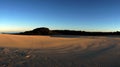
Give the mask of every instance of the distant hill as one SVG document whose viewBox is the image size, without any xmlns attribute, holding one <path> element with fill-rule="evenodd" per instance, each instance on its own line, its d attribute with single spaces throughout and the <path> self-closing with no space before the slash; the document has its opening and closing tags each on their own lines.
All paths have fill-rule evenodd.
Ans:
<svg viewBox="0 0 120 67">
<path fill-rule="evenodd" d="M 92 32 L 82 31 L 68 30 L 50 30 L 49 28 L 43 27 L 39 27 L 41 28 L 37 28 L 32 30 L 19 33 L 17 34 L 26 35 L 79 35 L 92 36 L 100 36 L 113 35 L 120 35 L 120 32 L 119 31 L 115 32 Z"/>
<path fill-rule="evenodd" d="M 42 28 L 37 28 L 30 31 L 27 31 L 19 33 L 19 34 L 28 35 L 49 35 L 50 33 L 50 32 L 49 28 L 41 27 Z"/>
</svg>

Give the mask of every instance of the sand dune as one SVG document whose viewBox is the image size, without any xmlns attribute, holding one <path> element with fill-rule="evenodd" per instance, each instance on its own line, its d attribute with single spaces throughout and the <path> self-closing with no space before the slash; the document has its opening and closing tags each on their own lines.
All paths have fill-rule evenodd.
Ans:
<svg viewBox="0 0 120 67">
<path fill-rule="evenodd" d="M 8 61 L 8 67 L 11 64 L 13 65 L 10 66 L 15 67 L 17 65 L 20 67 L 26 67 L 27 64 L 28 66 L 30 67 L 34 67 L 38 66 L 43 67 L 120 67 L 120 38 L 114 37 L 100 37 L 90 36 L 72 37 L 63 37 L 39 36 L 30 36 L 14 35 L 0 34 L 0 47 L 4 49 L 2 49 L 0 50 L 0 54 L 5 55 L 7 55 L 4 53 L 8 53 L 11 56 L 10 54 L 15 55 L 14 59 L 15 58 L 17 57 L 15 56 L 22 52 L 24 52 L 27 54 L 24 56 L 17 56 L 21 59 L 25 58 L 26 57 L 33 56 L 28 60 L 27 58 L 27 60 L 25 59 L 21 61 L 22 60 L 18 60 L 16 61 L 17 63 L 15 64 L 9 63 Z M 13 53 L 16 51 L 17 49 L 17 53 Z M 1 63 L 4 60 L 4 59 L 2 61 L 0 60 Z M 1 58 L 6 58 L 7 57 L 3 57 Z M 25 63 L 27 63 L 26 64 L 22 64 Z M 30 64 L 33 63 L 35 64 Z"/>
</svg>

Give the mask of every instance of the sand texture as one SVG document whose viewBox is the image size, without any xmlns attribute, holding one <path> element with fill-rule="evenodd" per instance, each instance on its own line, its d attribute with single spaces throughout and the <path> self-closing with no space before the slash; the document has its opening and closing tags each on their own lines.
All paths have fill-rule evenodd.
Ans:
<svg viewBox="0 0 120 67">
<path fill-rule="evenodd" d="M 0 34 L 0 67 L 120 67 L 120 38 L 118 37 L 108 37 L 98 36 L 100 37 L 94 36 L 56 36 L 32 36 L 20 35 L 16 35 Z"/>
</svg>

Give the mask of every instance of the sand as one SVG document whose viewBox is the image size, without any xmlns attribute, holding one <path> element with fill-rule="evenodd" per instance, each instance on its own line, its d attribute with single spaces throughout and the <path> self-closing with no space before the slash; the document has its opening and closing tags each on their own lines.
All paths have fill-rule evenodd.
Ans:
<svg viewBox="0 0 120 67">
<path fill-rule="evenodd" d="M 94 36 L 57 36 L 36 36 L 18 35 L 0 34 L 0 48 L 1 46 L 0 53 L 0 62 L 2 62 L 3 64 L 0 63 L 0 66 L 17 67 L 120 67 L 120 38 L 118 37 L 98 36 L 100 37 Z M 16 62 L 15 64 L 13 63 Z M 11 61 L 8 61 L 9 60 Z"/>
</svg>

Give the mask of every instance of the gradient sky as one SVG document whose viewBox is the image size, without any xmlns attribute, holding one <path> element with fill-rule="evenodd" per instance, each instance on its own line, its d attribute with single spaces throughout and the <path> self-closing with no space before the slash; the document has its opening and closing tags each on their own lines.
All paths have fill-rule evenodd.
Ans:
<svg viewBox="0 0 120 67">
<path fill-rule="evenodd" d="M 47 27 L 51 29 L 68 29 L 77 30 L 94 31 L 119 31 L 120 29 L 120 0 L 0 0 L 0 32 L 15 32 L 29 30 L 39 27 Z"/>
</svg>

